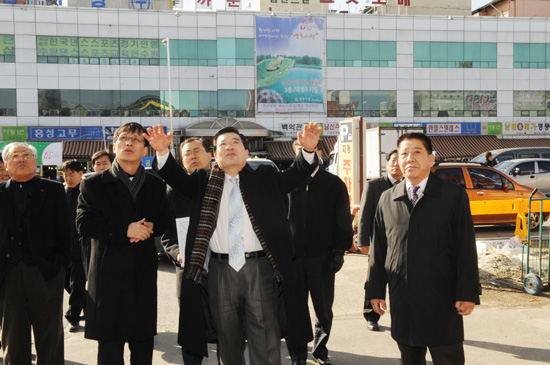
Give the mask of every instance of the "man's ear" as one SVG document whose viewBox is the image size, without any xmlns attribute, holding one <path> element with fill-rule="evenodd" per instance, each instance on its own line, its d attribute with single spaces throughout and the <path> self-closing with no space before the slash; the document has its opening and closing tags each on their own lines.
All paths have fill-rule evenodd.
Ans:
<svg viewBox="0 0 550 365">
<path fill-rule="evenodd" d="M 249 150 L 247 149 L 245 150 L 247 158 L 249 157 Z"/>
</svg>

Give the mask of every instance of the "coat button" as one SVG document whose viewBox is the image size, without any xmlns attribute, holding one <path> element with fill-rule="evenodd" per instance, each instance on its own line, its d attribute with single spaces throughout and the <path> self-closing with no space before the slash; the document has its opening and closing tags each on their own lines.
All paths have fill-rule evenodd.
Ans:
<svg viewBox="0 0 550 365">
<path fill-rule="evenodd" d="M 10 258 L 12 256 L 9 254 L 10 253 L 6 254 L 6 258 Z"/>
</svg>

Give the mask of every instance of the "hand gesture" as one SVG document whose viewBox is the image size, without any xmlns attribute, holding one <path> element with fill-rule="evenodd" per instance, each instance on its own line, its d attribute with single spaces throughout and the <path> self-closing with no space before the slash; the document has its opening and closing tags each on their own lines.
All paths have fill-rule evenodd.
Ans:
<svg viewBox="0 0 550 365">
<path fill-rule="evenodd" d="M 142 241 L 148 239 L 153 233 L 153 223 L 145 221 L 145 217 L 143 219 L 137 222 L 131 223 L 128 227 L 127 233 L 127 237 L 129 238 L 131 243 Z"/>
<path fill-rule="evenodd" d="M 321 134 L 321 127 L 316 123 L 309 123 L 304 125 L 304 129 L 303 132 L 298 132 L 297 137 L 298 141 L 304 150 L 305 149 L 311 151 L 313 151 L 319 142 L 319 138 Z"/>
<path fill-rule="evenodd" d="M 157 151 L 158 155 L 162 156 L 168 153 L 172 140 L 172 132 L 165 134 L 163 126 L 159 124 L 158 126 L 154 126 L 147 129 L 147 133 L 143 133 L 143 137 L 150 143 L 151 147 Z"/>
</svg>

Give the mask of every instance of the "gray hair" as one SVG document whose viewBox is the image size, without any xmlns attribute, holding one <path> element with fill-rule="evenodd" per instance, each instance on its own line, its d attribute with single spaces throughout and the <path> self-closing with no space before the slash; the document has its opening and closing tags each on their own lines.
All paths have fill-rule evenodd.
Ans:
<svg viewBox="0 0 550 365">
<path fill-rule="evenodd" d="M 38 156 L 36 148 L 30 144 L 22 142 L 14 142 L 5 146 L 3 150 L 2 151 L 2 159 L 6 162 L 8 162 L 14 148 L 21 147 L 29 149 L 33 154 L 36 160 L 38 160 Z"/>
</svg>

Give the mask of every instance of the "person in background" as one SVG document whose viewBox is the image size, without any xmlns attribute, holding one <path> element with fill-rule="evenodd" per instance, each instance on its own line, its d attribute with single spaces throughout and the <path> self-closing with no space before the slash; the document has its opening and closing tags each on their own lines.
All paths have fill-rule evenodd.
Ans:
<svg viewBox="0 0 550 365">
<path fill-rule="evenodd" d="M 463 316 L 470 314 L 479 302 L 480 288 L 475 235 L 468 196 L 464 188 L 440 178 L 430 171 L 435 159 L 430 138 L 422 133 L 408 133 L 400 136 L 397 142 L 399 164 L 405 180 L 382 194 L 376 211 L 366 294 L 375 312 L 383 316 L 386 307 L 386 287 L 389 287 L 391 310 L 391 335 L 398 345 L 403 365 L 415 365 L 426 364 L 425 356 L 428 348 L 434 364 L 464 364 L 465 360 L 463 344 L 464 338 Z"/>
<path fill-rule="evenodd" d="M 373 180 L 367 181 L 363 190 L 360 206 L 359 215 L 360 213 L 358 228 L 358 247 L 361 252 L 368 255 L 373 235 L 373 225 L 376 209 L 382 193 L 400 182 L 403 175 L 399 166 L 397 150 L 392 150 L 386 157 L 387 161 L 386 166 L 387 175 Z M 364 305 L 363 314 L 367 322 L 367 328 L 372 331 L 379 331 L 379 327 L 378 322 L 380 317 L 377 313 L 373 311 L 372 306 L 369 300 L 365 298 Z"/>
<path fill-rule="evenodd" d="M 488 150 L 485 154 L 486 162 L 485 162 L 487 166 L 492 167 L 494 167 L 496 164 L 496 162 L 493 157 L 491 152 L 489 151 Z"/>
<path fill-rule="evenodd" d="M 346 186 L 339 177 L 323 170 L 318 166 L 308 179 L 290 193 L 289 206 L 289 220 L 293 243 L 298 257 L 299 273 L 302 277 L 305 285 L 300 293 L 306 301 L 309 293 L 315 313 L 315 328 L 312 355 L 317 364 L 324 365 L 332 363 L 328 356 L 327 345 L 331 331 L 333 316 L 332 307 L 334 299 L 335 274 L 340 270 L 344 262 L 344 253 L 351 248 L 353 240 L 353 230 L 350 209 L 349 197 Z M 307 343 L 295 343 L 289 339 L 287 346 L 293 365 L 305 365 L 307 360 Z M 302 147 L 296 140 L 294 147 L 295 153 L 300 155 Z M 316 148 L 315 150 L 320 160 L 322 151 Z"/>
<path fill-rule="evenodd" d="M 4 162 L 0 154 L 0 182 L 4 181 L 8 181 L 10 178 L 9 172 L 8 172 Z M 1 155 L 1 150 L 0 153 Z"/>
<path fill-rule="evenodd" d="M 192 174 L 196 169 L 210 169 L 210 163 L 212 156 L 208 141 L 197 137 L 191 137 L 182 142 L 179 148 L 180 149 L 181 161 L 188 174 Z M 181 288 L 184 270 L 182 266 L 182 260 L 179 249 L 177 233 L 172 230 L 168 230 L 162 237 L 162 243 L 166 253 L 176 267 L 176 292 L 179 305 L 181 301 L 186 299 L 181 297 Z M 173 210 L 176 219 L 190 216 L 191 206 L 190 200 L 177 191 L 168 186 L 167 189 L 167 195 Z M 204 356 L 189 351 L 185 351 L 182 347 L 182 356 L 185 365 L 196 364 L 201 364 Z M 205 274 L 202 286 L 201 294 L 205 295 L 206 299 L 203 305 L 206 311 L 205 316 L 207 321 L 211 319 L 208 309 L 207 298 L 207 277 Z M 215 342 L 215 334 L 211 330 L 207 335 L 209 342 Z M 208 328 L 211 329 L 211 324 Z"/>
<path fill-rule="evenodd" d="M 4 364 L 31 364 L 32 357 L 31 348 L 33 341 L 36 347 L 36 363 L 64 365 L 63 314 L 63 286 L 65 271 L 70 262 L 71 233 L 69 208 L 63 187 L 59 182 L 35 176 L 38 162 L 37 149 L 28 143 L 15 142 L 4 147 L 2 155 L 11 179 L 5 182 L 0 182 L 0 206 L 3 210 L 0 219 L 0 295 L 3 299 L 2 328 L 1 339 Z M 31 340 L 31 327 L 35 338 Z"/>
<path fill-rule="evenodd" d="M 76 214 L 78 199 L 80 192 L 80 184 L 83 173 L 83 167 L 77 160 L 67 161 L 62 165 L 63 176 L 66 184 L 66 192 L 69 205 L 71 224 L 72 243 L 71 250 L 71 264 L 65 275 L 65 288 L 69 295 L 69 307 L 64 316 L 70 324 L 69 332 L 74 332 L 78 331 L 80 327 L 80 313 L 85 310 L 86 294 L 86 277 L 83 264 L 81 250 L 81 239 L 76 230 Z"/>
<path fill-rule="evenodd" d="M 110 169 L 84 179 L 81 184 L 76 220 L 79 233 L 91 238 L 92 246 L 88 280 L 88 300 L 86 306 L 85 338 L 98 340 L 98 364 L 124 364 L 124 344 L 129 343 L 132 364 L 152 364 L 157 322 L 157 279 L 158 259 L 154 236 L 162 234 L 175 223 L 166 196 L 166 186 L 160 179 L 146 172 L 141 159 L 146 155 L 148 142 L 143 139 L 144 128 L 139 123 L 128 123 L 117 129 L 113 137 L 113 151 L 116 157 Z"/>
<path fill-rule="evenodd" d="M 101 150 L 93 154 L 92 159 L 91 158 L 93 168 L 96 173 L 100 173 L 110 168 L 113 162 L 114 158 L 112 154 L 105 150 Z"/>
</svg>

